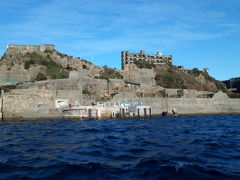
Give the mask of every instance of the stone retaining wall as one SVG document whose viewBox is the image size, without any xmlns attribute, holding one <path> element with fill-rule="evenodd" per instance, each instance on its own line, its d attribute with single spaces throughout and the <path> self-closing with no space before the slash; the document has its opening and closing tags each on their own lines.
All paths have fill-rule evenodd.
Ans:
<svg viewBox="0 0 240 180">
<path fill-rule="evenodd" d="M 125 97 L 120 97 L 116 96 L 110 101 L 115 102 L 119 102 L 127 100 L 129 101 L 142 103 L 146 105 L 152 106 L 152 114 L 154 115 L 158 115 L 163 113 L 161 112 L 167 112 L 171 114 L 173 109 L 177 114 L 208 114 L 229 113 L 240 113 L 240 99 L 232 99 L 227 97 L 226 94 L 220 92 L 216 94 L 215 94 L 213 98 L 139 98 L 133 95 L 129 96 L 125 95 Z"/>
<path fill-rule="evenodd" d="M 82 92 L 79 90 L 51 90 L 31 89 L 15 89 L 10 93 L 5 93 L 3 96 L 3 120 L 22 119 L 34 119 L 57 118 L 61 118 L 63 113 L 56 108 L 56 104 L 57 100 L 62 99 L 66 100 L 68 103 L 75 104 L 81 104 L 81 98 Z"/>
</svg>

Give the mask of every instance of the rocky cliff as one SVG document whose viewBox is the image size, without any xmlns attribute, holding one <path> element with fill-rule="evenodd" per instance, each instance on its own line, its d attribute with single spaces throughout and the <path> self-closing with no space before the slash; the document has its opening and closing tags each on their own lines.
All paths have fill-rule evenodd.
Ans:
<svg viewBox="0 0 240 180">
<path fill-rule="evenodd" d="M 52 50 L 46 49 L 43 51 L 35 51 L 23 49 L 11 48 L 6 51 L 2 57 L 0 61 L 0 72 L 1 70 L 0 79 L 0 84 L 13 84 L 19 82 L 34 81 L 52 79 L 61 79 L 69 77 L 69 72 L 73 70 L 86 72 L 84 74 L 90 75 L 94 75 L 98 72 L 101 71 L 102 67 L 95 66 L 91 62 L 78 58 L 73 58 L 72 56 L 68 56 L 59 52 L 54 49 Z"/>
</svg>

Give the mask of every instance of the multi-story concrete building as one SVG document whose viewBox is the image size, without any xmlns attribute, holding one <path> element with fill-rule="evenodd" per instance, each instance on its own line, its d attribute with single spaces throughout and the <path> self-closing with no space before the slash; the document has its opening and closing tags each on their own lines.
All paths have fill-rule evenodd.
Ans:
<svg viewBox="0 0 240 180">
<path fill-rule="evenodd" d="M 231 91 L 240 93 L 240 77 L 234 77 L 236 78 L 232 78 L 228 80 L 222 81 L 226 86 L 226 88 L 230 90 Z"/>
<path fill-rule="evenodd" d="M 161 52 L 157 52 L 157 54 L 155 55 L 151 55 L 145 54 L 144 50 L 141 50 L 140 53 L 130 53 L 127 51 L 122 51 L 121 55 L 122 69 L 124 69 L 124 67 L 126 64 L 130 64 L 134 63 L 134 61 L 142 60 L 143 61 L 147 61 L 156 64 L 161 64 L 172 63 L 172 56 L 164 56 Z"/>
</svg>

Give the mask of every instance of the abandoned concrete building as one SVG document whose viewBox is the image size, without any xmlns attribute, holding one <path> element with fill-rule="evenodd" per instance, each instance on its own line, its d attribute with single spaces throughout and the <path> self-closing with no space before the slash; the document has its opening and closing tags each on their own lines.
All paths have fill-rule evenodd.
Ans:
<svg viewBox="0 0 240 180">
<path fill-rule="evenodd" d="M 187 69 L 183 67 L 185 66 L 176 66 L 178 70 L 178 71 L 182 72 L 186 74 L 193 74 L 193 70 L 195 69 Z M 204 68 L 203 71 L 204 72 L 208 73 L 209 69 L 208 68 Z"/>
<path fill-rule="evenodd" d="M 188 74 L 192 74 L 193 70 L 194 69 L 187 69 L 183 67 L 185 66 L 177 66 L 178 70 L 178 71 Z"/>
<path fill-rule="evenodd" d="M 133 61 L 137 61 L 139 60 L 151 62 L 155 64 L 161 64 L 172 63 L 172 56 L 164 56 L 161 52 L 157 52 L 157 54 L 155 55 L 151 55 L 145 54 L 144 50 L 140 50 L 140 53 L 131 53 L 127 51 L 122 51 L 121 53 L 121 57 L 122 69 L 124 69 L 124 66 L 127 64 L 131 64 L 135 62 Z"/>
<path fill-rule="evenodd" d="M 240 93 L 240 77 L 234 77 L 236 78 L 232 78 L 228 80 L 222 81 L 226 86 L 227 89 L 233 92 L 235 92 Z"/>
<path fill-rule="evenodd" d="M 8 51 L 19 52 L 32 52 L 36 51 L 36 52 L 40 51 L 42 52 L 46 50 L 53 51 L 54 49 L 54 45 L 50 44 L 36 45 L 21 45 L 9 44 L 8 46 L 7 44 L 7 49 Z"/>
</svg>

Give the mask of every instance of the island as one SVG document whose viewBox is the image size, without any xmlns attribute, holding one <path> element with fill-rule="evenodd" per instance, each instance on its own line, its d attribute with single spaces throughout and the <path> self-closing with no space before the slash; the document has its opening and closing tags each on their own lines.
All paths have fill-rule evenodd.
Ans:
<svg viewBox="0 0 240 180">
<path fill-rule="evenodd" d="M 174 65 L 172 55 L 164 56 L 161 51 L 154 54 L 146 54 L 143 49 L 138 53 L 133 53 L 126 51 L 121 51 L 121 59 L 122 69 L 111 68 L 107 66 L 98 66 L 87 60 L 66 55 L 56 50 L 54 45 L 49 44 L 39 45 L 18 45 L 10 44 L 0 61 L 0 86 L 1 90 L 0 101 L 0 120 L 55 119 L 94 119 L 124 117 L 147 117 L 163 115 L 222 114 L 227 114 L 240 113 L 240 100 L 239 89 L 233 88 L 228 84 L 235 79 L 221 82 L 215 79 L 208 74 L 209 69 L 207 67 L 200 71 L 198 68 L 188 69 L 181 65 Z"/>
</svg>

